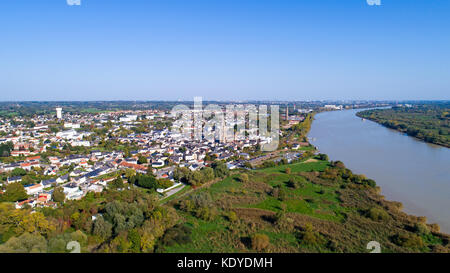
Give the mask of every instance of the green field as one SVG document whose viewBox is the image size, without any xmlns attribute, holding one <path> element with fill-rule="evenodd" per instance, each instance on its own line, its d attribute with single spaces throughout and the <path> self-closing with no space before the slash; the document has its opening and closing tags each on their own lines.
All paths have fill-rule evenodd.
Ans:
<svg viewBox="0 0 450 273">
<path fill-rule="evenodd" d="M 355 184 L 337 177 L 333 179 L 322 179 L 322 174 L 330 175 L 344 169 L 335 168 L 326 161 L 310 161 L 251 171 L 236 171 L 229 177 L 208 187 L 196 190 L 167 204 L 174 207 L 182 218 L 181 222 L 192 228 L 191 242 L 184 244 L 176 244 L 165 247 L 162 252 L 254 252 L 249 241 L 253 233 L 266 234 L 270 241 L 270 245 L 265 251 L 276 252 L 366 252 L 365 244 L 374 238 L 384 245 L 384 252 L 428 252 L 444 242 L 434 233 L 418 234 L 423 245 L 419 246 L 401 245 L 394 240 L 398 234 L 415 234 L 409 226 L 414 226 L 418 218 L 404 214 L 375 192 L 377 190 L 365 185 Z M 200 196 L 208 197 L 208 208 L 215 209 L 215 215 L 212 219 L 204 220 L 190 212 L 180 209 L 179 204 L 185 200 L 194 200 Z M 378 219 L 365 213 L 374 208 L 384 210 L 382 219 Z M 238 220 L 232 221 L 228 216 L 230 212 L 236 213 Z M 247 182 L 240 181 L 244 172 L 249 178 Z M 313 226 L 312 231 L 306 232 L 308 225 Z M 290 182 L 294 181 L 299 184 L 294 188 Z M 286 168 L 292 169 L 290 175 L 285 172 Z"/>
<path fill-rule="evenodd" d="M 290 168 L 292 173 L 293 172 L 304 172 L 317 171 L 321 171 L 325 170 L 325 168 L 329 166 L 329 163 L 325 161 L 319 161 L 315 162 L 301 162 L 287 165 L 283 165 L 269 168 L 261 170 L 262 172 L 269 173 L 284 173 L 286 169 L 286 168 Z"/>
</svg>

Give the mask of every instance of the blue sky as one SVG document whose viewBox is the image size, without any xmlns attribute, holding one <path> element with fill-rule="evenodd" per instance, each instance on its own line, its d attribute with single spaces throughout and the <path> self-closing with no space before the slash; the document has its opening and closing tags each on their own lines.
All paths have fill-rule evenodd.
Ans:
<svg viewBox="0 0 450 273">
<path fill-rule="evenodd" d="M 189 0 L 81 0 L 81 6 L 68 6 L 65 0 L 3 0 L 0 7 L 0 100 L 167 100 L 190 99 L 199 95 L 206 99 L 233 100 L 260 99 L 295 100 L 337 99 L 450 99 L 450 0 L 382 0 L 382 6 L 368 6 L 365 0 Z"/>
</svg>

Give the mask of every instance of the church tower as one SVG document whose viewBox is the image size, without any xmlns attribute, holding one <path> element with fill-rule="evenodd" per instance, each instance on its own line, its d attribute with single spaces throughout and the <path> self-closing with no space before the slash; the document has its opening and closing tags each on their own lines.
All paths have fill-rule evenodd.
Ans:
<svg viewBox="0 0 450 273">
<path fill-rule="evenodd" d="M 289 114 L 288 110 L 289 106 L 287 104 L 286 108 L 286 112 L 285 119 L 288 120 L 289 118 Z"/>
</svg>

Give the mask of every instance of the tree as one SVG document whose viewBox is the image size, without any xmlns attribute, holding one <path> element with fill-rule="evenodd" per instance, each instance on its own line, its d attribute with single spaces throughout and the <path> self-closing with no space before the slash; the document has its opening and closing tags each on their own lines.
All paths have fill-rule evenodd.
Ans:
<svg viewBox="0 0 450 273">
<path fill-rule="evenodd" d="M 12 150 L 14 146 L 12 143 L 13 142 L 6 142 L 8 143 L 0 144 L 0 157 L 9 157 Z"/>
<path fill-rule="evenodd" d="M 58 203 L 62 203 L 64 202 L 66 197 L 62 187 L 59 187 L 55 188 L 52 194 L 52 199 L 53 201 Z"/>
<path fill-rule="evenodd" d="M 0 246 L 0 253 L 43 253 L 47 252 L 47 243 L 44 237 L 38 234 L 25 233 L 18 237 L 13 237 L 9 239 L 6 243 Z"/>
<path fill-rule="evenodd" d="M 95 220 L 93 227 L 93 234 L 103 239 L 106 239 L 110 237 L 112 233 L 112 224 L 106 221 L 105 221 L 103 217 L 99 217 L 99 218 Z"/>
<path fill-rule="evenodd" d="M 131 251 L 134 253 L 139 253 L 141 249 L 141 237 L 137 231 L 135 230 L 137 229 L 133 229 L 128 232 L 128 239 L 131 243 Z"/>
<path fill-rule="evenodd" d="M 188 183 L 191 178 L 192 174 L 192 171 L 189 169 L 185 167 L 181 167 L 176 168 L 173 174 L 173 176 L 175 180 L 181 182 Z"/>
<path fill-rule="evenodd" d="M 130 178 L 136 175 L 136 171 L 134 169 L 128 168 L 124 170 L 124 174 L 126 178 Z"/>
<path fill-rule="evenodd" d="M 328 155 L 324 154 L 318 154 L 318 158 L 319 160 L 328 161 L 329 159 Z"/>
<path fill-rule="evenodd" d="M 135 203 L 126 203 L 128 202 L 114 200 L 113 202 L 109 202 L 105 207 L 105 212 L 103 215 L 104 219 L 112 224 L 114 233 L 116 235 L 124 231 L 127 231 L 131 229 L 139 226 L 143 223 L 144 219 L 144 215 L 142 209 Z"/>
<path fill-rule="evenodd" d="M 5 192 L 1 198 L 1 200 L 8 202 L 13 202 L 20 201 L 28 199 L 28 196 L 25 190 L 23 185 L 19 183 L 11 183 L 6 186 L 6 188 Z"/>
<path fill-rule="evenodd" d="M 120 177 L 118 177 L 114 179 L 110 184 L 111 187 L 117 189 L 122 188 L 124 187 L 124 183 L 122 178 Z"/>
<path fill-rule="evenodd" d="M 21 168 L 16 168 L 12 170 L 11 175 L 12 176 L 23 176 L 27 174 L 26 170 L 25 170 Z"/>
<path fill-rule="evenodd" d="M 136 178 L 135 184 L 141 187 L 149 189 L 156 189 L 158 186 L 157 180 L 154 176 L 146 175 L 137 175 Z"/>
<path fill-rule="evenodd" d="M 47 235 L 53 231 L 55 230 L 55 228 L 46 218 L 41 212 L 36 212 L 32 213 L 29 213 L 23 217 L 22 221 L 19 223 L 18 227 L 18 231 L 23 232 L 27 232 L 36 234 L 37 233 L 43 235 Z"/>
<path fill-rule="evenodd" d="M 161 179 L 157 181 L 158 187 L 159 188 L 161 188 L 165 189 L 170 187 L 173 186 L 173 182 L 171 180 L 167 179 Z"/>
<path fill-rule="evenodd" d="M 201 170 L 201 171 L 203 175 L 206 182 L 213 180 L 215 178 L 214 171 L 213 169 L 209 167 L 206 167 Z"/>
<path fill-rule="evenodd" d="M 229 171 L 227 166 L 224 162 L 220 162 L 220 161 L 218 162 L 214 162 L 212 165 L 212 166 L 214 170 L 215 176 L 218 177 L 223 178 L 229 175 Z"/>
<path fill-rule="evenodd" d="M 148 163 L 148 161 L 146 157 L 141 155 L 142 156 L 139 156 L 137 163 L 139 164 L 143 164 Z"/>
<path fill-rule="evenodd" d="M 193 172 L 191 178 L 188 182 L 190 184 L 194 186 L 197 186 L 203 184 L 204 180 L 204 176 L 203 176 L 202 172 L 198 171 L 194 171 L 196 172 Z"/>
</svg>

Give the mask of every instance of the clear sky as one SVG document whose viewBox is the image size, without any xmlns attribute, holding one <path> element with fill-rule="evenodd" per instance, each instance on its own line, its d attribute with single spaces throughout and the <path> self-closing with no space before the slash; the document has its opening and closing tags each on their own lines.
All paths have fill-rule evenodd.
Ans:
<svg viewBox="0 0 450 273">
<path fill-rule="evenodd" d="M 81 0 L 81 6 L 68 6 L 65 0 L 2 0 L 0 4 L 0 100 L 167 100 L 190 99 L 199 95 L 206 99 L 233 100 L 260 99 L 295 100 L 337 99 L 450 99 L 450 0 L 381 0 L 382 6 L 369 6 L 365 0 L 100 0 Z"/>
</svg>

